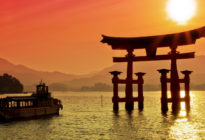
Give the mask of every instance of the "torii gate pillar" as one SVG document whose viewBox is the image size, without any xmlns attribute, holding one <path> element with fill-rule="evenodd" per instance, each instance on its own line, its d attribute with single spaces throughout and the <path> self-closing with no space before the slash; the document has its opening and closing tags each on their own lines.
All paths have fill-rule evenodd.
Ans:
<svg viewBox="0 0 205 140">
<path fill-rule="evenodd" d="M 132 100 L 133 98 L 133 85 L 132 80 L 133 82 L 133 61 L 132 59 L 134 55 L 133 54 L 133 49 L 128 49 L 127 51 L 128 53 L 126 57 L 128 58 L 127 71 L 126 86 L 125 92 L 126 96 L 126 100 L 127 98 L 125 106 L 126 110 L 133 110 L 134 108 L 134 101 Z"/>
<path fill-rule="evenodd" d="M 172 46 L 171 49 L 171 77 L 170 75 L 171 79 L 170 90 L 171 90 L 172 106 L 172 110 L 176 110 L 180 109 L 180 85 L 178 73 L 177 66 L 177 56 L 176 58 L 177 52 L 176 50 L 177 48 L 176 44 L 175 46 Z"/>
</svg>

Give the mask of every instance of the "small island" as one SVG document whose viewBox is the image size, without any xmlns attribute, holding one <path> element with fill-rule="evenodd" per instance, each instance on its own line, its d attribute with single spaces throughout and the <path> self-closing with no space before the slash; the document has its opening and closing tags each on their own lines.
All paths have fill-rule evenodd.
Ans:
<svg viewBox="0 0 205 140">
<path fill-rule="evenodd" d="M 22 93 L 23 91 L 23 86 L 20 81 L 16 78 L 6 73 L 5 73 L 1 76 L 0 77 L 0 94 L 7 93 Z"/>
</svg>

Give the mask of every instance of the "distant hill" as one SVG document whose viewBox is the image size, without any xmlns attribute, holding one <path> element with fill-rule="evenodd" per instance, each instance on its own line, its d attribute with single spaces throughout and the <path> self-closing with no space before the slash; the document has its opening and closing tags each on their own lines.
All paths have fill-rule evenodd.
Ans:
<svg viewBox="0 0 205 140">
<path fill-rule="evenodd" d="M 40 71 L 32 69 L 22 65 L 15 65 L 4 59 L 0 58 L 0 74 L 6 73 L 10 74 L 14 76 L 21 81 L 25 88 L 25 90 L 34 90 L 34 85 L 38 84 L 41 79 L 50 85 L 50 89 L 55 90 L 60 90 L 64 91 L 69 90 L 78 90 L 84 87 L 95 87 L 96 84 L 99 83 L 110 85 L 112 84 L 111 81 L 112 76 L 108 73 L 111 71 L 116 70 L 124 72 L 120 76 L 120 78 L 125 78 L 126 68 L 126 63 L 113 64 L 113 66 L 103 69 L 98 72 L 85 75 L 79 75 L 67 74 L 59 72 L 52 72 Z M 198 56 L 194 59 L 180 60 L 178 62 L 178 71 L 186 70 L 190 70 L 195 71 L 191 75 L 191 84 L 197 88 L 202 89 L 205 84 L 205 56 Z M 138 62 L 134 63 L 134 72 L 144 72 L 147 74 L 144 76 L 145 80 L 145 84 L 147 87 L 151 87 L 155 84 L 158 88 L 160 84 L 160 75 L 157 71 L 158 69 L 165 68 L 170 69 L 170 61 L 153 61 L 149 62 Z M 182 78 L 184 76 L 181 74 L 178 75 Z M 132 77 L 136 78 L 135 76 Z"/>
<path fill-rule="evenodd" d="M 108 73 L 111 71 L 116 70 L 123 72 L 120 76 L 120 78 L 125 78 L 126 70 L 127 66 L 126 63 L 118 63 L 120 64 L 115 63 L 113 66 L 106 68 L 92 76 L 88 77 L 80 78 L 80 75 L 79 77 L 72 80 L 66 82 L 67 85 L 78 88 L 82 86 L 92 86 L 97 83 L 105 83 L 111 85 L 111 80 L 112 76 Z M 158 61 L 142 62 L 138 62 L 134 63 L 134 72 L 145 72 L 146 74 L 144 77 L 146 86 L 147 85 L 160 85 L 160 74 L 156 71 L 159 69 L 165 68 L 170 69 L 170 61 L 166 60 L 168 61 Z M 178 60 L 178 68 L 179 72 L 185 70 L 190 70 L 194 72 L 191 75 L 191 84 L 194 85 L 202 85 L 200 86 L 201 88 L 204 83 L 205 85 L 205 64 L 204 66 L 205 60 L 205 56 L 198 56 L 194 59 L 180 60 Z M 183 74 L 179 73 L 180 78 L 183 78 Z M 138 77 L 134 76 L 132 77 L 136 78 Z"/>
<path fill-rule="evenodd" d="M 50 72 L 38 71 L 27 67 L 22 65 L 15 65 L 4 59 L 0 58 L 0 74 L 6 73 L 10 74 L 14 76 L 21 81 L 24 86 L 25 84 L 25 89 L 27 90 L 29 86 L 29 88 L 30 90 L 30 87 L 34 87 L 34 85 L 38 84 L 40 80 L 42 80 L 49 84 L 57 82 L 61 82 L 69 80 L 71 80 L 77 77 L 77 75 L 67 74 L 66 74 L 59 72 Z"/>
</svg>

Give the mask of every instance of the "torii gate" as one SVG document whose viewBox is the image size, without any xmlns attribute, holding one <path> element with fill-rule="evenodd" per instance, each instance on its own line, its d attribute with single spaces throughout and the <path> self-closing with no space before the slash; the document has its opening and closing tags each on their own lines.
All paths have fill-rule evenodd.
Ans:
<svg viewBox="0 0 205 140">
<path fill-rule="evenodd" d="M 205 37 L 205 25 L 204 27 L 189 31 L 172 34 L 154 36 L 142 37 L 111 37 L 103 35 L 102 43 L 106 43 L 111 46 L 113 50 L 125 50 L 129 53 L 124 57 L 114 57 L 112 62 L 127 62 L 127 78 L 124 80 L 120 80 L 117 75 L 121 73 L 116 71 L 110 73 L 114 75 L 113 81 L 114 87 L 114 98 L 113 96 L 114 109 L 118 109 L 118 102 L 126 102 L 125 106 L 127 110 L 132 110 L 134 107 L 134 101 L 138 101 L 140 103 L 138 108 L 143 109 L 143 93 L 139 93 L 142 89 L 141 86 L 139 92 L 139 85 L 138 86 L 138 98 L 133 98 L 133 84 L 136 83 L 141 85 L 144 83 L 142 77 L 144 73 L 138 74 L 138 80 L 133 80 L 133 62 L 138 61 L 146 61 L 167 60 L 171 60 L 171 74 L 169 79 L 165 79 L 165 85 L 168 81 L 172 84 L 170 86 L 171 94 L 171 99 L 167 99 L 166 90 L 167 90 L 164 84 L 161 80 L 162 84 L 162 108 L 166 109 L 168 106 L 163 107 L 163 100 L 165 100 L 164 95 L 166 98 L 165 105 L 168 102 L 172 102 L 172 108 L 175 109 L 179 107 L 180 99 L 180 83 L 187 83 L 183 79 L 181 80 L 179 79 L 177 67 L 177 59 L 186 59 L 195 57 L 195 52 L 184 53 L 180 53 L 176 51 L 178 46 L 186 45 L 195 44 L 196 40 L 202 37 Z M 126 84 L 126 88 L 125 92 L 126 96 L 125 98 L 118 98 L 117 84 L 122 83 Z M 161 47 L 168 47 L 172 50 L 169 54 L 163 55 L 156 55 L 157 49 L 157 48 Z M 147 56 L 140 56 L 136 57 L 133 53 L 134 49 L 145 49 Z M 166 76 L 167 70 L 161 70 L 162 75 L 161 79 Z M 192 72 L 186 72 L 186 79 L 188 79 L 188 84 L 189 82 L 189 77 L 187 78 L 187 73 L 189 74 Z M 186 92 L 188 97 L 189 91 Z M 140 79 L 139 75 L 141 75 L 141 83 Z M 188 86 L 187 90 L 189 89 L 189 85 Z"/>
</svg>

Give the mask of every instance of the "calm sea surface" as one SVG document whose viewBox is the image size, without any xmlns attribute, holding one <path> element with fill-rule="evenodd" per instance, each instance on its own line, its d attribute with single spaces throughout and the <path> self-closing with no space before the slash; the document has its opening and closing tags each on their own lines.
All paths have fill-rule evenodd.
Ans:
<svg viewBox="0 0 205 140">
<path fill-rule="evenodd" d="M 177 116 L 172 114 L 170 105 L 167 115 L 162 115 L 160 108 L 160 92 L 145 92 L 144 95 L 145 99 L 143 112 L 139 112 L 137 108 L 137 103 L 135 103 L 135 110 L 131 113 L 127 113 L 124 108 L 124 103 L 120 103 L 120 109 L 117 115 L 112 110 L 112 101 L 111 103 L 112 92 L 59 92 L 53 93 L 53 96 L 61 99 L 64 107 L 59 116 L 48 117 L 34 120 L 14 121 L 0 124 L 0 140 L 30 139 L 35 140 L 44 140 L 51 139 L 55 140 L 62 139 L 72 139 L 76 140 L 81 139 L 88 139 L 86 140 L 95 139 L 120 139 L 120 140 L 137 139 L 205 139 L 205 91 L 201 92 L 197 91 L 192 91 L 191 96 L 191 109 L 189 113 L 187 113 L 183 103 L 182 105 L 182 109 Z"/>
</svg>

